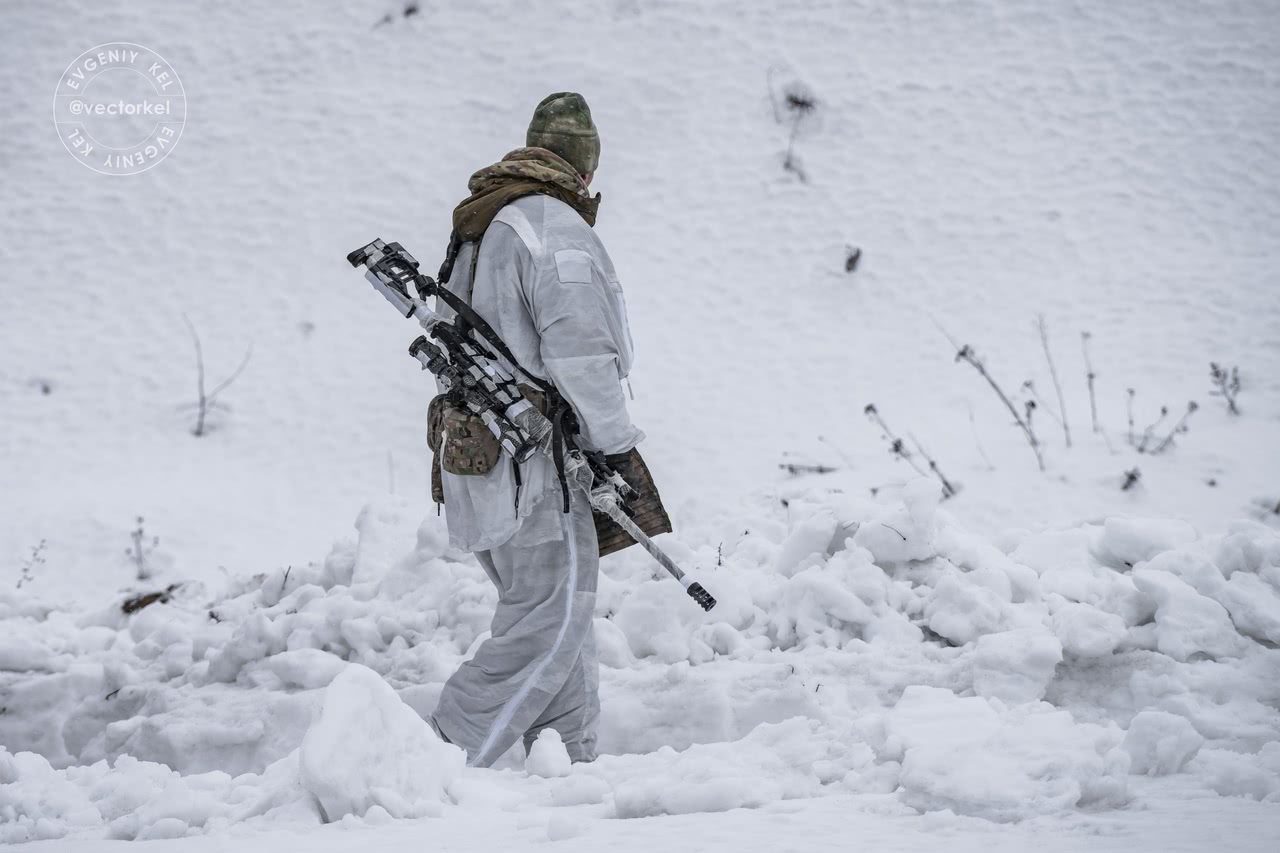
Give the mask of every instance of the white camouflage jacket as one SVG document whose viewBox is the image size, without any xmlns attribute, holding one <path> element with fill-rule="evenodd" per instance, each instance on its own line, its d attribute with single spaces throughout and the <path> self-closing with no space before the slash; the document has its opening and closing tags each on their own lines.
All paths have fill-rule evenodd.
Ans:
<svg viewBox="0 0 1280 853">
<path fill-rule="evenodd" d="M 583 446 L 610 454 L 628 451 L 645 437 L 630 420 L 621 383 L 631 371 L 633 352 L 622 289 L 609 256 L 595 232 L 572 207 L 546 195 L 531 195 L 515 200 L 501 210 L 483 235 L 470 302 L 473 308 L 493 327 L 526 372 L 552 383 L 571 404 L 579 421 Z M 504 454 L 492 472 L 483 476 L 459 476 L 442 471 L 446 517 L 452 546 L 469 551 L 486 550 L 509 541 L 525 547 L 560 538 L 560 488 L 552 461 L 542 454 L 520 465 L 519 507 L 513 461 Z M 448 282 L 442 284 L 465 299 L 474 243 L 461 248 Z M 446 318 L 454 313 L 439 299 L 436 308 Z"/>
</svg>

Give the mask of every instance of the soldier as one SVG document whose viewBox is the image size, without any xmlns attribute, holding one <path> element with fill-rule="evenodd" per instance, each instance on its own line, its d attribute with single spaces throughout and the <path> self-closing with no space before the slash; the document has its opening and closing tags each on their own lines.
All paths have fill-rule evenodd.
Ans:
<svg viewBox="0 0 1280 853">
<path fill-rule="evenodd" d="M 471 766 L 489 766 L 521 737 L 527 749 L 545 727 L 557 730 L 574 762 L 594 760 L 599 707 L 593 625 L 599 555 L 629 543 L 595 519 L 583 488 L 563 488 L 551 456 L 540 454 L 520 465 L 499 452 L 479 420 L 442 395 L 432 404 L 433 492 L 444 503 L 451 544 L 473 553 L 500 593 L 491 635 L 447 682 L 431 721 L 441 737 L 465 749 Z M 453 268 L 443 285 L 466 301 L 497 331 L 524 372 L 542 381 L 549 392 L 522 386 L 526 396 L 550 415 L 550 395 L 568 404 L 577 420 L 579 446 L 603 452 L 628 480 L 650 494 L 636 520 L 651 534 L 671 529 L 635 447 L 645 435 L 630 421 L 621 384 L 631 370 L 633 353 L 622 290 L 609 256 L 593 228 L 601 196 L 587 192 L 599 162 L 600 139 L 587 104 L 579 93 L 556 93 L 538 104 L 527 132 L 526 145 L 470 177 L 470 195 L 454 210 Z M 439 313 L 450 318 L 454 313 L 440 302 Z"/>
</svg>

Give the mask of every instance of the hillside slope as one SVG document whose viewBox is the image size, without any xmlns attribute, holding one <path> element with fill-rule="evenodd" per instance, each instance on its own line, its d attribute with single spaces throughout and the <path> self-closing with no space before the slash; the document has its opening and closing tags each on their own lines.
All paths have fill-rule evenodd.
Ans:
<svg viewBox="0 0 1280 853">
<path fill-rule="evenodd" d="M 774 489 L 786 452 L 846 469 L 828 482 L 860 493 L 906 476 L 860 411 L 873 401 L 899 431 L 911 430 L 966 487 L 954 510 L 988 531 L 1132 511 L 1219 525 L 1276 492 L 1280 462 L 1270 448 L 1280 410 L 1280 306 L 1273 297 L 1280 207 L 1275 14 L 1251 2 L 1193 6 L 1086 2 L 1054 15 L 1037 3 L 868 3 L 684 4 L 620 0 L 593 10 L 429 3 L 409 19 L 387 3 L 276 3 L 250 11 L 153 3 L 19 3 L 6 13 L 3 96 L 13 109 L 3 138 L 3 288 L 0 292 L 0 462 L 8 498 L 0 539 L 6 573 L 42 538 L 67 577 L 112 588 L 129 573 L 121 555 L 137 515 L 187 577 L 316 558 L 372 493 L 423 494 L 425 382 L 402 350 L 412 334 L 342 261 L 346 251 L 376 235 L 401 240 L 423 259 L 435 259 L 468 174 L 520 142 L 530 106 L 549 90 L 579 89 L 589 97 L 604 138 L 601 231 L 626 286 L 638 350 L 633 413 L 651 436 L 646 451 L 682 522 L 696 525 L 703 507 Z M 146 174 L 114 179 L 83 169 L 54 140 L 49 91 L 68 61 L 97 42 L 123 36 L 158 49 L 182 75 L 191 114 L 178 151 Z M 1194 398 L 1206 404 L 1208 360 L 1240 364 L 1247 417 L 1229 421 L 1215 402 L 1200 411 L 1174 462 L 1108 454 L 1089 428 L 1078 333 L 1092 331 L 1100 416 L 1123 451 L 1124 387 L 1136 387 L 1139 425 Z M 1070 455 L 1042 414 L 1051 474 L 1042 478 L 1000 404 L 933 325 L 976 347 L 1011 394 L 1025 377 L 1053 396 L 1032 319 L 1046 313 L 1078 446 Z M 193 439 L 194 358 L 183 314 L 200 329 L 212 382 L 228 374 L 251 344 L 253 356 L 212 436 Z M 794 142 L 807 183 L 781 167 L 790 131 L 787 91 L 815 100 Z M 1147 490 L 1140 498 L 1119 492 L 1120 472 L 1141 462 Z M 986 472 L 968 426 L 970 407 L 997 473 Z M 844 272 L 847 245 L 865 251 L 855 274 Z"/>
</svg>

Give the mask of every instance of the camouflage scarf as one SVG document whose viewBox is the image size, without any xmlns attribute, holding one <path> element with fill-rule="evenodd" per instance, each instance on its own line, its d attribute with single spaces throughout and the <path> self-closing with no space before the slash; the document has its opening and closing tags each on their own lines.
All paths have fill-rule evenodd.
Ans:
<svg viewBox="0 0 1280 853">
<path fill-rule="evenodd" d="M 472 194 L 453 210 L 453 224 L 455 231 L 464 242 L 478 240 L 501 209 L 515 199 L 532 194 L 549 195 L 573 207 L 589 225 L 593 227 L 601 197 L 598 193 L 592 198 L 572 165 L 547 149 L 525 147 L 510 152 L 500 161 L 474 173 L 467 184 Z"/>
</svg>

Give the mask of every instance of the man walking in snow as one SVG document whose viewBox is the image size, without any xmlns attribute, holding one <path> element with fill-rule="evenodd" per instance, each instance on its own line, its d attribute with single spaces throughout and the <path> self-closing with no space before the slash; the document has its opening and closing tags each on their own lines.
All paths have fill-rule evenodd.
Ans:
<svg viewBox="0 0 1280 853">
<path fill-rule="evenodd" d="M 554 461 L 542 453 L 519 465 L 485 447 L 486 431 L 459 409 L 433 403 L 432 446 L 439 451 L 433 470 L 435 498 L 444 502 L 451 543 L 473 553 L 500 593 L 490 636 L 447 682 L 431 722 L 444 738 L 466 750 L 471 766 L 489 766 L 521 737 L 527 749 L 544 728 L 556 729 L 574 762 L 594 760 L 599 707 L 593 625 L 599 554 L 617 548 L 611 532 L 600 539 L 587 495 L 581 488 L 562 489 Z M 632 346 L 622 291 L 609 256 L 593 229 L 601 196 L 587 192 L 599 161 L 600 139 L 585 100 L 577 93 L 556 93 L 540 102 L 527 131 L 526 145 L 470 177 L 470 196 L 454 209 L 453 270 L 442 284 L 465 301 L 496 330 L 525 373 L 549 383 L 577 417 L 579 446 L 607 454 L 616 466 L 633 458 L 631 473 L 649 478 L 633 449 L 644 437 L 629 419 L 621 384 L 632 366 Z M 538 390 L 521 387 L 532 403 L 547 405 Z M 671 529 L 654 495 L 660 518 L 654 532 Z M 446 318 L 454 315 L 442 302 L 437 308 Z"/>
</svg>

